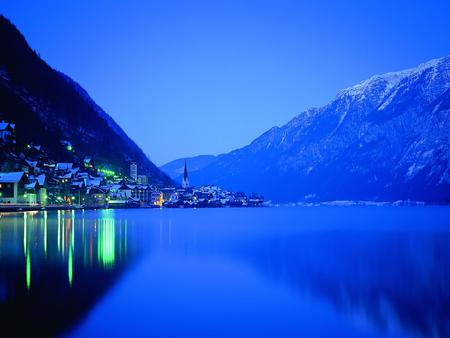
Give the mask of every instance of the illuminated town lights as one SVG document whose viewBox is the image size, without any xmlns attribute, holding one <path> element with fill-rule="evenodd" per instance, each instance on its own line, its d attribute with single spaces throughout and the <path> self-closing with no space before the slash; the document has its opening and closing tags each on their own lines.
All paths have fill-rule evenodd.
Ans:
<svg viewBox="0 0 450 338">
<path fill-rule="evenodd" d="M 107 176 L 111 176 L 116 177 L 116 173 L 112 170 L 107 169 L 103 168 L 99 168 L 101 169 L 98 169 L 98 171 L 106 175 Z"/>
</svg>

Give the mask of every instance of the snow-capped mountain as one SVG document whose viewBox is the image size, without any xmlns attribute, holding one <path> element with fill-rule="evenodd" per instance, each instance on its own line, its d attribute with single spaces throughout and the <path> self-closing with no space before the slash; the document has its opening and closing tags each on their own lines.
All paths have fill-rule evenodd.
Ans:
<svg viewBox="0 0 450 338">
<path fill-rule="evenodd" d="M 352 87 L 340 91 L 330 103 L 320 108 L 313 108 L 301 113 L 284 126 L 272 128 L 247 146 L 224 155 L 207 167 L 193 173 L 192 181 L 198 183 L 216 183 L 232 189 L 263 192 L 266 198 L 278 201 L 331 200 L 345 199 L 374 200 L 391 200 L 408 199 L 432 202 L 450 202 L 450 149 L 449 145 L 450 131 L 450 56 L 430 61 L 412 69 L 375 76 Z"/>
<path fill-rule="evenodd" d="M 16 124 L 16 137 L 19 144 L 31 143 L 42 145 L 54 160 L 71 161 L 83 156 L 93 158 L 97 164 L 105 164 L 124 173 L 129 174 L 129 159 L 137 161 L 140 173 L 148 175 L 151 183 L 163 184 L 172 184 L 171 180 L 155 166 L 114 120 L 99 107 L 82 87 L 66 75 L 53 69 L 42 60 L 36 52 L 31 49 L 23 36 L 9 20 L 0 15 L 0 44 L 1 48 L 0 59 L 0 117 Z M 77 152 L 67 152 L 63 144 L 69 142 Z"/>
</svg>

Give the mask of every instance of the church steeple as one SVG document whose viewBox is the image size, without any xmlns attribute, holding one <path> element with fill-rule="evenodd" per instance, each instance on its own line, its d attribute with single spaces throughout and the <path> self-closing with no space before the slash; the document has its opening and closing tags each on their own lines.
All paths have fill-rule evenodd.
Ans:
<svg viewBox="0 0 450 338">
<path fill-rule="evenodd" d="M 182 183 L 182 188 L 185 189 L 189 188 L 189 181 L 188 176 L 187 163 L 185 159 L 184 172 Z"/>
</svg>

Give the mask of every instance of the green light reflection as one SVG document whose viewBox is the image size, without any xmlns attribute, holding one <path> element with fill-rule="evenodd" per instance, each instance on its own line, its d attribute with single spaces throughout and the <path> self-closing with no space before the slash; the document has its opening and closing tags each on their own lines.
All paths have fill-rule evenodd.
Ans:
<svg viewBox="0 0 450 338">
<path fill-rule="evenodd" d="M 26 255 L 27 245 L 27 216 L 25 212 L 24 214 L 24 228 L 23 243 L 24 255 Z"/>
<path fill-rule="evenodd" d="M 26 256 L 26 280 L 27 290 L 30 290 L 31 282 L 31 266 L 30 257 L 30 253 L 28 252 Z"/>
<path fill-rule="evenodd" d="M 57 220 L 58 224 L 57 225 L 57 242 L 58 252 L 60 252 L 60 222 L 61 224 L 60 219 L 60 210 L 58 210 L 57 215 Z"/>
<path fill-rule="evenodd" d="M 47 254 L 47 211 L 44 211 L 44 252 L 46 256 Z"/>
<path fill-rule="evenodd" d="M 100 223 L 98 229 L 98 235 L 97 250 L 98 262 L 103 268 L 108 269 L 114 267 L 115 259 L 115 220 L 113 216 L 111 218 L 111 214 L 110 209 L 104 212 L 105 216 L 100 219 Z"/>
<path fill-rule="evenodd" d="M 68 275 L 69 285 L 72 286 L 73 274 L 73 264 L 72 249 L 69 250 L 68 261 Z"/>
<path fill-rule="evenodd" d="M 105 270 L 112 270 L 126 262 L 127 254 L 128 223 L 126 219 L 115 218 L 119 215 L 112 210 L 78 213 L 59 211 L 45 211 L 22 213 L 18 213 L 12 218 L 0 218 L 0 254 L 9 259 L 20 259 L 21 271 L 19 278 L 22 289 L 31 291 L 31 280 L 33 276 L 33 288 L 39 288 L 41 284 L 46 282 L 47 267 L 52 267 L 51 272 L 59 271 L 61 274 L 67 288 L 83 280 L 89 271 L 98 269 Z M 33 254 L 33 266 L 31 266 L 31 258 Z"/>
</svg>

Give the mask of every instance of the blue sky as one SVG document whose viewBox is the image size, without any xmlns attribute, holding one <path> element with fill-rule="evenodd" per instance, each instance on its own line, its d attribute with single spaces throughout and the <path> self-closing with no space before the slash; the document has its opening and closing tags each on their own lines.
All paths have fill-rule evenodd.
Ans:
<svg viewBox="0 0 450 338">
<path fill-rule="evenodd" d="M 25 36 L 33 48 L 53 67 L 69 75 L 86 89 L 98 104 L 117 121 L 155 163 L 160 164 L 179 157 L 226 152 L 245 145 L 274 125 L 282 125 L 308 107 L 323 105 L 340 90 L 376 74 L 413 67 L 430 59 L 450 54 L 449 1 L 281 1 L 235 1 L 140 1 L 136 0 L 120 1 L 36 1 L 0 0 L 0 12 L 12 20 Z"/>
</svg>

